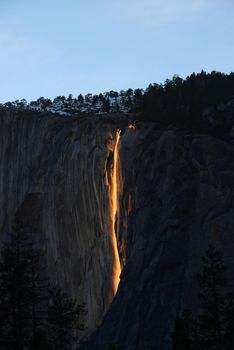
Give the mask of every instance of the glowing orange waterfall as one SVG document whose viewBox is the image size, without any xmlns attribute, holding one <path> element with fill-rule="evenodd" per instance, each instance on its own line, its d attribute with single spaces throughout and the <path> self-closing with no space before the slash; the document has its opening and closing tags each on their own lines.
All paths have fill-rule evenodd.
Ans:
<svg viewBox="0 0 234 350">
<path fill-rule="evenodd" d="M 118 250 L 117 244 L 116 227 L 115 223 L 116 221 L 116 216 L 118 212 L 118 185 L 119 181 L 118 176 L 119 171 L 118 170 L 119 165 L 118 152 L 118 146 L 120 138 L 120 131 L 117 131 L 116 138 L 116 142 L 114 151 L 113 168 L 112 176 L 111 201 L 111 208 L 112 230 L 112 240 L 114 257 L 113 270 L 113 277 L 112 281 L 113 285 L 113 292 L 115 296 L 117 290 L 120 279 L 121 268 Z"/>
</svg>

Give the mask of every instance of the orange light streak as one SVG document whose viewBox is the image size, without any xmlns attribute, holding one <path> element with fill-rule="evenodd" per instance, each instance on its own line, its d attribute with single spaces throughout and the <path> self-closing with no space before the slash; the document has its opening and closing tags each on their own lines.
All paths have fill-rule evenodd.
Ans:
<svg viewBox="0 0 234 350">
<path fill-rule="evenodd" d="M 128 127 L 130 129 L 136 129 L 136 126 L 133 124 L 129 124 Z"/>
<path fill-rule="evenodd" d="M 113 285 L 113 289 L 114 295 L 116 294 L 118 287 L 120 279 L 121 268 L 119 256 L 117 243 L 116 228 L 115 229 L 116 216 L 118 212 L 118 180 L 117 176 L 118 172 L 118 146 L 120 138 L 120 131 L 118 131 L 116 135 L 116 142 L 114 152 L 113 166 L 112 179 L 111 201 L 112 205 L 111 211 L 112 221 L 112 241 L 114 253 L 113 275 L 113 280 L 112 278 Z"/>
</svg>

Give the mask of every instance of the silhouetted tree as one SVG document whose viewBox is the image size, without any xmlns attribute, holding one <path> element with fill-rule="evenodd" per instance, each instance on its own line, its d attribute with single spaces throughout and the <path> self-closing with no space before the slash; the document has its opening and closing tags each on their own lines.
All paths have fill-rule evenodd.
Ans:
<svg viewBox="0 0 234 350">
<path fill-rule="evenodd" d="M 41 98 L 37 99 L 37 102 L 36 100 L 38 107 L 39 105 L 42 109 L 46 109 L 46 108 L 51 106 L 52 105 L 52 101 L 49 99 L 43 97 L 39 97 Z"/>
<path fill-rule="evenodd" d="M 4 314 L 4 322 L 0 326 L 1 337 L 0 335 L 1 348 L 8 348 L 20 350 L 24 348 L 29 342 L 30 338 L 32 338 L 40 324 L 41 310 L 38 305 L 41 304 L 42 298 L 41 294 L 42 290 L 40 273 L 38 267 L 40 256 L 40 252 L 33 249 L 31 234 L 24 228 L 19 226 L 14 229 L 2 251 L 2 257 L 0 263 L 0 313 L 3 318 Z"/>
<path fill-rule="evenodd" d="M 46 332 L 46 331 L 41 329 L 40 331 L 39 329 L 31 340 L 29 345 L 28 350 L 53 350 L 51 346 L 49 345 L 48 340 L 48 336 Z"/>
<path fill-rule="evenodd" d="M 69 94 L 67 98 L 67 103 L 68 107 L 72 108 L 70 107 L 72 107 L 73 99 L 73 95 L 71 94 Z"/>
<path fill-rule="evenodd" d="M 84 98 L 82 94 L 81 93 L 78 97 L 78 103 L 81 105 L 85 104 L 84 103 Z"/>
<path fill-rule="evenodd" d="M 173 333 L 172 331 L 172 344 L 173 350 L 196 350 L 198 349 L 197 345 L 197 321 L 193 318 L 192 313 L 190 310 L 185 310 L 180 317 L 177 317 L 175 321 Z"/>
<path fill-rule="evenodd" d="M 223 259 L 222 253 L 213 247 L 210 246 L 202 260 L 203 262 L 202 270 L 198 275 L 198 279 L 200 290 L 198 297 L 200 301 L 199 328 L 201 349 L 210 349 L 223 350 L 224 346 L 225 322 L 224 310 L 226 297 L 225 294 L 225 287 L 227 286 L 226 269 Z"/>
<path fill-rule="evenodd" d="M 0 262 L 0 348 L 16 349 L 20 350 L 28 346 L 40 329 L 44 326 L 46 318 L 46 308 L 47 306 L 46 299 L 48 287 L 48 281 L 46 277 L 45 265 L 43 261 L 43 256 L 40 249 L 36 248 L 35 241 L 36 233 L 29 228 L 25 227 L 18 221 L 14 226 L 12 233 L 8 235 L 8 240 L 4 245 L 2 250 Z M 4 322 L 1 321 L 4 314 Z"/>
<path fill-rule="evenodd" d="M 134 111 L 137 112 L 141 112 L 143 107 L 143 91 L 141 89 L 138 89 L 134 90 Z"/>
<path fill-rule="evenodd" d="M 103 111 L 107 113 L 110 111 L 110 102 L 108 96 L 105 96 L 103 102 Z"/>
<path fill-rule="evenodd" d="M 217 106 L 221 103 L 228 103 L 229 99 L 233 100 L 234 92 L 234 74 L 225 75 L 221 73 L 215 72 L 208 74 L 203 71 L 199 74 L 193 74 L 185 79 L 175 76 L 171 80 L 167 79 L 163 85 L 151 84 L 146 90 L 143 97 L 143 104 L 141 109 L 138 114 L 138 118 L 145 121 L 153 121 L 166 125 L 173 124 L 213 135 L 222 138 L 226 139 L 228 134 L 232 127 L 228 114 L 216 111 Z M 211 106 L 214 110 L 214 117 L 212 122 L 210 117 L 209 113 L 205 114 Z"/>
<path fill-rule="evenodd" d="M 224 313 L 224 318 L 225 322 L 224 326 L 225 328 L 224 345 L 224 349 L 227 350 L 232 349 L 234 342 L 234 296 L 232 293 L 228 293 L 225 304 Z"/>
<path fill-rule="evenodd" d="M 98 95 L 93 95 L 92 100 L 92 105 L 95 106 L 96 106 L 97 102 L 98 104 L 99 99 Z"/>
<path fill-rule="evenodd" d="M 50 289 L 50 298 L 48 308 L 48 325 L 50 341 L 52 346 L 54 350 L 63 350 L 70 349 L 73 341 L 77 340 L 77 330 L 84 330 L 84 325 L 81 323 L 80 318 L 84 312 L 84 306 L 76 305 L 76 302 L 65 293 L 59 288 L 55 287 Z"/>
<path fill-rule="evenodd" d="M 232 294 L 226 294 L 227 285 L 226 268 L 224 262 L 222 253 L 211 245 L 202 259 L 202 267 L 201 272 L 197 274 L 199 286 L 199 292 L 198 296 L 200 305 L 197 319 L 194 319 L 188 311 L 176 320 L 172 337 L 173 349 L 177 349 L 222 350 L 231 350 L 230 346 L 234 344 L 234 299 Z"/>
<path fill-rule="evenodd" d="M 92 100 L 92 95 L 93 94 L 89 93 L 85 95 L 85 101 L 87 104 L 91 104 Z"/>
<path fill-rule="evenodd" d="M 76 305 L 76 301 L 69 297 L 58 288 L 50 288 L 47 277 L 46 267 L 41 250 L 36 246 L 36 233 L 32 231 L 29 227 L 25 227 L 17 222 L 2 249 L 0 263 L 0 350 L 37 350 L 70 349 L 73 340 L 77 339 L 77 330 L 82 330 L 84 327 L 80 320 L 80 316 L 84 313 L 84 306 Z"/>
</svg>

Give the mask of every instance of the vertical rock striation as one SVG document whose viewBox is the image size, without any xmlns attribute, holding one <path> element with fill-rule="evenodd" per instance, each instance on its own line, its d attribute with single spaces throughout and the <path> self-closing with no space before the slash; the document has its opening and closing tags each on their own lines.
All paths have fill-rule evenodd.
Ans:
<svg viewBox="0 0 234 350">
<path fill-rule="evenodd" d="M 87 328 L 86 335 L 93 331 L 99 325 L 113 298 L 117 287 L 119 267 L 116 242 L 113 237 L 114 221 L 113 212 L 117 210 L 111 206 L 110 191 L 115 194 L 116 188 L 112 192 L 112 173 L 117 173 L 113 162 L 116 157 L 115 147 L 116 139 L 116 132 L 114 128 L 102 123 L 97 123 L 97 118 L 73 119 L 68 120 L 54 116 L 30 115 L 18 115 L 10 112 L 0 115 L 0 208 L 1 212 L 0 223 L 2 237 L 11 230 L 12 224 L 16 218 L 22 221 L 24 225 L 32 227 L 37 233 L 46 256 L 49 270 L 49 275 L 53 282 L 62 285 L 68 293 L 77 298 L 80 303 L 85 303 L 88 312 L 85 321 Z"/>
<path fill-rule="evenodd" d="M 124 266 L 121 276 L 121 280 L 116 297 L 100 328 L 91 337 L 86 345 L 87 349 L 108 349 L 112 346 L 118 349 L 135 350 L 150 349 L 171 350 L 170 334 L 176 317 L 185 307 L 196 308 L 197 285 L 195 276 L 200 266 L 202 256 L 210 243 L 223 250 L 231 281 L 234 276 L 234 153 L 233 145 L 207 135 L 196 134 L 187 130 L 170 127 L 163 129 L 155 124 L 145 124 L 137 129 L 128 129 L 122 134 L 119 147 L 122 167 L 123 193 L 120 205 L 120 222 L 119 251 Z"/>
<path fill-rule="evenodd" d="M 171 348 L 170 333 L 175 317 L 186 307 L 196 307 L 196 285 L 194 276 L 199 267 L 200 259 L 211 242 L 223 251 L 232 279 L 234 275 L 234 145 L 213 137 L 172 127 L 162 128 L 155 124 L 144 123 L 136 128 L 126 126 L 126 120 L 116 119 L 110 117 L 60 118 L 51 115 L 33 114 L 17 114 L 8 112 L 0 115 L 0 223 L 2 239 L 11 229 L 14 220 L 18 219 L 36 231 L 46 256 L 51 279 L 62 286 L 81 303 L 85 302 L 88 312 L 85 322 L 87 326 L 86 336 L 95 331 L 83 348 L 104 350 L 113 345 L 122 350 L 137 350 L 148 349 L 167 350 Z M 113 302 L 119 279 L 120 268 L 122 270 L 119 287 Z"/>
</svg>

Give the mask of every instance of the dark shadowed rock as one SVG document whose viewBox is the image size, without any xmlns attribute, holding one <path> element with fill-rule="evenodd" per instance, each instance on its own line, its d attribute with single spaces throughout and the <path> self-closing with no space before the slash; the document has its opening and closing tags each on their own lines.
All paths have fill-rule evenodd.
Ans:
<svg viewBox="0 0 234 350">
<path fill-rule="evenodd" d="M 170 350 L 170 333 L 176 316 L 186 307 L 195 308 L 197 288 L 194 276 L 199 267 L 202 256 L 211 242 L 222 250 L 232 279 L 234 275 L 234 146 L 215 137 L 194 133 L 171 126 L 163 129 L 156 124 L 146 123 L 131 129 L 126 128 L 126 121 L 118 123 L 95 117 L 64 119 L 46 115 L 18 115 L 11 112 L 0 115 L 0 225 L 2 235 L 10 230 L 14 220 L 18 219 L 40 232 L 41 245 L 45 251 L 51 278 L 62 285 L 74 297 L 78 297 L 78 302 L 85 302 L 88 312 L 86 320 L 87 335 L 98 329 L 89 339 L 84 348 L 105 350 L 111 347 L 122 350 L 149 349 Z M 115 133 L 117 127 L 122 128 L 119 150 L 122 172 L 121 192 L 119 196 L 119 215 L 116 221 L 119 252 L 123 269 L 117 294 L 109 310 L 113 295 L 111 291 L 113 255 L 110 237 L 110 205 L 108 187 L 115 143 Z M 223 105 L 218 110 L 223 113 Z"/>
<path fill-rule="evenodd" d="M 194 134 L 171 127 L 165 130 L 160 130 L 152 125 L 144 125 L 138 130 L 128 130 L 121 139 L 121 150 L 124 185 L 122 204 L 122 226 L 120 240 L 126 251 L 126 264 L 122 272 L 121 281 L 117 295 L 102 325 L 90 339 L 87 348 L 92 349 L 108 349 L 110 344 L 119 349 L 149 349 L 166 350 L 171 349 L 170 333 L 176 316 L 186 307 L 195 308 L 197 288 L 195 275 L 201 262 L 201 258 L 210 242 L 223 251 L 230 272 L 230 276 L 234 278 L 234 212 L 233 208 L 234 170 L 234 148 L 230 144 L 210 136 Z M 132 202 L 129 210 L 129 197 Z"/>
</svg>

